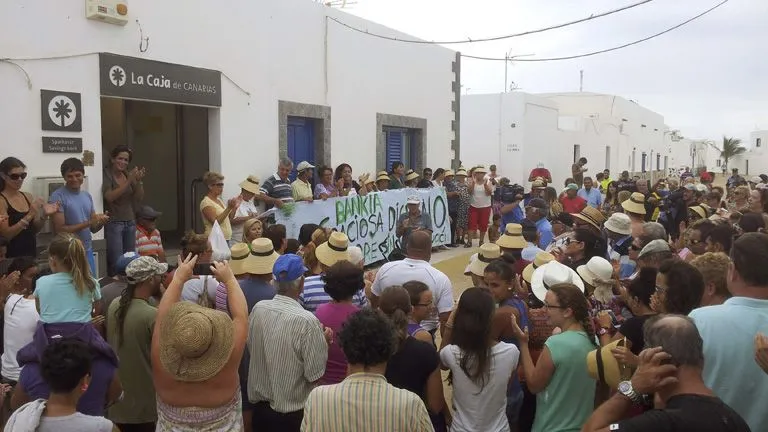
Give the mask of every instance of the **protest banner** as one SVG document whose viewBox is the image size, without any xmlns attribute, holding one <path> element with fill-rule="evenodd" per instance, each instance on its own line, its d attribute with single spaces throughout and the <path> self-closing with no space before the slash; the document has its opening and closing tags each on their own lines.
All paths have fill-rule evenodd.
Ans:
<svg viewBox="0 0 768 432">
<path fill-rule="evenodd" d="M 361 196 L 330 198 L 324 201 L 320 200 L 296 203 L 289 215 L 282 211 L 275 212 L 276 223 L 285 225 L 288 238 L 297 238 L 302 225 L 312 223 L 328 228 L 334 228 L 348 235 L 351 245 L 359 246 L 363 252 L 366 265 L 383 260 L 394 250 L 401 247 L 401 239 L 396 237 L 396 225 L 400 215 L 407 212 L 406 200 L 409 195 L 418 195 L 422 201 L 421 211 L 431 217 L 433 228 L 433 246 L 448 244 L 451 240 L 450 227 L 446 194 L 444 188 L 431 188 L 429 189 L 402 189 L 371 193 Z"/>
</svg>

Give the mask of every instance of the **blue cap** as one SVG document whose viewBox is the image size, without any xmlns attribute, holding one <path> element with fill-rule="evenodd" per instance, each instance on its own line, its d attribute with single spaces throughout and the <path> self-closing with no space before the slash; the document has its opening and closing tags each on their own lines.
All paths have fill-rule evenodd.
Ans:
<svg viewBox="0 0 768 432">
<path fill-rule="evenodd" d="M 308 269 L 304 265 L 302 258 L 294 254 L 284 254 L 277 258 L 273 267 L 273 275 L 276 282 L 290 282 L 301 278 Z"/>
<path fill-rule="evenodd" d="M 118 275 L 122 276 L 126 276 L 126 269 L 129 264 L 140 256 L 135 252 L 127 252 L 121 256 L 117 261 L 115 265 L 115 271 Z"/>
</svg>

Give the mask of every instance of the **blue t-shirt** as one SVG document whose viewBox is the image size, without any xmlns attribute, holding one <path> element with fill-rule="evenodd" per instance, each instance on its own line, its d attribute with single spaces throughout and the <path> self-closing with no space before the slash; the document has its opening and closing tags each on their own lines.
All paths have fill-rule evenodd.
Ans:
<svg viewBox="0 0 768 432">
<path fill-rule="evenodd" d="M 90 220 L 92 215 L 95 211 L 92 197 L 89 192 L 82 190 L 75 192 L 65 187 L 61 187 L 52 194 L 49 201 L 52 203 L 61 202 L 60 212 L 64 213 L 65 225 L 76 225 Z M 89 227 L 86 228 L 76 233 L 82 242 L 86 250 L 92 250 L 91 239 L 93 237 Z"/>
<path fill-rule="evenodd" d="M 87 292 L 81 296 L 73 284 L 72 275 L 67 272 L 59 272 L 38 278 L 34 295 L 39 299 L 40 309 L 40 320 L 45 323 L 61 323 L 74 322 L 85 323 L 90 322 L 93 302 L 102 299 L 98 281 L 94 279 L 95 289 L 91 294 Z"/>
<path fill-rule="evenodd" d="M 272 300 L 276 292 L 274 286 L 268 282 L 261 280 L 246 278 L 238 281 L 246 299 L 249 315 L 253 308 L 259 301 L 266 300 Z"/>
</svg>

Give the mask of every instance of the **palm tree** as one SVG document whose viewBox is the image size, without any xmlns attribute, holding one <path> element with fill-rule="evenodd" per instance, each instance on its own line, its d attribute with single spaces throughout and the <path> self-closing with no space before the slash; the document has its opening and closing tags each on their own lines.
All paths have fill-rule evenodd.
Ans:
<svg viewBox="0 0 768 432">
<path fill-rule="evenodd" d="M 742 141 L 737 138 L 730 138 L 723 136 L 722 150 L 720 152 L 720 156 L 723 160 L 726 167 L 728 166 L 728 160 L 736 156 L 740 155 L 746 152 L 746 148 L 741 145 Z"/>
</svg>

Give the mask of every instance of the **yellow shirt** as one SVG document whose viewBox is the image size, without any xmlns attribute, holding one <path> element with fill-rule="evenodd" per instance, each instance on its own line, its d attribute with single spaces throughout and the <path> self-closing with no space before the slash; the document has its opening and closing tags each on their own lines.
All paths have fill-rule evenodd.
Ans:
<svg viewBox="0 0 768 432">
<path fill-rule="evenodd" d="M 310 183 L 304 181 L 297 179 L 291 183 L 292 195 L 294 201 L 302 201 L 313 198 L 312 188 Z"/>
<path fill-rule="evenodd" d="M 200 211 L 208 207 L 213 207 L 216 212 L 216 218 L 226 210 L 226 206 L 221 199 L 214 200 L 207 196 L 205 196 L 200 203 Z M 232 236 L 232 230 L 229 218 L 226 218 L 223 222 L 219 224 L 226 240 L 231 240 Z M 203 221 L 206 235 L 210 234 L 213 225 L 203 216 Z"/>
</svg>

